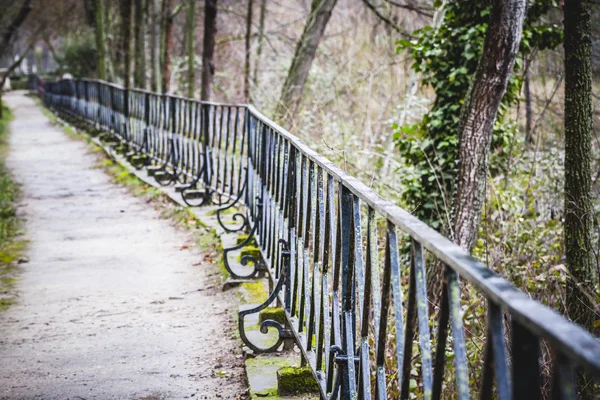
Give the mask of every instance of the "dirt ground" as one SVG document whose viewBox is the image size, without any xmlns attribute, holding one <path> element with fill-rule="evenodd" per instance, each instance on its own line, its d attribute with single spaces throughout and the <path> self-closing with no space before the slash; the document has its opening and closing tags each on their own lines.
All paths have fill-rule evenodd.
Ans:
<svg viewBox="0 0 600 400">
<path fill-rule="evenodd" d="M 22 200 L 18 209 L 24 220 L 25 239 L 30 241 L 26 252 L 29 262 L 24 264 L 17 286 L 18 302 L 0 315 L 0 399 L 229 399 L 244 398 L 243 361 L 235 334 L 233 315 L 236 304 L 232 294 L 220 292 L 218 267 L 203 262 L 202 254 L 192 246 L 193 240 L 187 232 L 177 228 L 142 198 L 133 196 L 127 189 L 112 183 L 103 170 L 93 167 L 97 160 L 84 142 L 70 138 L 59 127 L 53 126 L 31 99 L 18 92 L 3 97 L 16 116 L 11 126 L 10 147 L 7 164 L 22 187 Z"/>
</svg>

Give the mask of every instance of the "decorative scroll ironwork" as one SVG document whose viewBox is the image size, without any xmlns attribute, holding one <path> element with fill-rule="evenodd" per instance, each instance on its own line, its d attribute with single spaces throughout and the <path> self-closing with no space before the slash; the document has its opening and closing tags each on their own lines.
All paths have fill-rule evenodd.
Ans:
<svg viewBox="0 0 600 400">
<path fill-rule="evenodd" d="M 414 392 L 425 399 L 439 399 L 445 387 L 460 399 L 468 399 L 474 389 L 484 398 L 541 398 L 540 342 L 545 341 L 554 355 L 552 379 L 555 398 L 575 398 L 576 368 L 582 368 L 591 376 L 600 376 L 600 343 L 587 332 L 521 292 L 469 254 L 413 216 L 377 195 L 373 190 L 329 162 L 250 105 L 230 105 L 204 102 L 120 87 L 100 81 L 78 80 L 46 84 L 43 96 L 48 106 L 96 125 L 118 141 L 147 156 L 152 165 L 164 165 L 191 188 L 201 187 L 210 199 L 220 202 L 219 223 L 228 231 L 249 230 L 262 256 L 251 275 L 256 277 L 259 263 L 275 288 L 265 303 L 240 313 L 240 332 L 245 343 L 256 352 L 277 350 L 285 339 L 292 335 L 301 352 L 304 363 L 312 369 L 323 399 L 387 399 L 393 386 L 404 399 Z M 468 371 L 465 329 L 463 325 L 461 285 L 471 285 L 487 304 L 488 314 L 484 364 L 479 387 L 473 387 L 473 371 Z M 244 331 L 244 318 L 274 302 L 282 304 L 286 319 L 285 326 L 270 320 L 262 324 L 262 333 L 271 326 L 279 331 L 278 341 L 265 350 L 251 343 Z M 445 274 L 439 308 L 430 314 L 426 281 L 426 263 L 444 264 Z M 224 223 L 225 211 L 236 208 L 232 217 L 242 226 Z M 419 374 L 417 387 L 411 387 L 411 375 L 417 363 Z M 509 337 L 512 359 L 508 361 L 506 333 Z M 454 355 L 452 363 L 446 363 L 449 345 Z M 400 249 L 411 247 L 406 261 Z M 169 158 L 169 142 L 177 157 Z"/>
</svg>

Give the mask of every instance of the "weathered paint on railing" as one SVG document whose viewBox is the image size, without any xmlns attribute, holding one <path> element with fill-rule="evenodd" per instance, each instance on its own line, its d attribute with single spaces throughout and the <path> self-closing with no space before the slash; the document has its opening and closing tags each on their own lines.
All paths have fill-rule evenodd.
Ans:
<svg viewBox="0 0 600 400">
<path fill-rule="evenodd" d="M 461 282 L 472 285 L 487 301 L 487 336 L 480 390 L 481 398 L 541 398 L 540 343 L 542 339 L 552 348 L 553 397 L 575 398 L 575 369 L 582 366 L 590 376 L 600 376 L 600 343 L 583 329 L 525 295 L 465 251 L 404 210 L 380 197 L 369 187 L 343 171 L 251 106 L 211 103 L 123 87 L 96 80 L 65 80 L 40 86 L 47 105 L 100 128 L 147 159 L 146 165 L 164 173 L 157 179 L 164 184 L 180 183 L 183 197 L 191 205 L 211 203 L 222 206 L 217 215 L 224 229 L 231 232 L 246 230 L 250 233 L 243 243 L 225 250 L 225 264 L 234 278 L 267 276 L 275 286 L 266 303 L 239 313 L 241 339 L 255 352 L 276 351 L 286 339 L 293 338 L 318 382 L 322 398 L 387 399 L 390 379 L 395 379 L 402 398 L 408 398 L 410 374 L 416 362 L 420 365 L 418 393 L 425 399 L 441 398 L 445 373 L 447 342 L 453 339 L 455 391 L 459 399 L 469 399 L 469 377 L 461 303 Z M 260 326 L 263 333 L 272 327 L 279 331 L 279 340 L 268 348 L 259 348 L 246 337 L 243 318 L 276 302 L 284 305 L 286 324 L 268 320 Z M 433 321 L 429 314 L 425 262 L 444 264 L 445 272 L 438 319 Z M 255 239 L 263 259 L 245 255 L 241 262 L 253 264 L 252 273 L 241 275 L 229 266 L 229 254 Z M 226 216 L 238 222 L 237 227 L 224 223 L 224 211 L 234 207 L 243 211 Z M 399 243 L 410 244 L 409 262 L 402 261 Z M 392 347 L 397 370 L 385 367 Z M 413 357 L 413 340 L 418 335 L 419 359 Z M 505 328 L 510 336 L 510 349 L 506 349 Z M 438 335 L 432 342 L 432 330 Z"/>
</svg>

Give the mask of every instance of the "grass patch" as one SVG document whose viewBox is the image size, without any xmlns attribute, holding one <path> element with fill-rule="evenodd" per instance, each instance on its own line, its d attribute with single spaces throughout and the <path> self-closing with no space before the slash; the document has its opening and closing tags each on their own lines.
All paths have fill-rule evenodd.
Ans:
<svg viewBox="0 0 600 400">
<path fill-rule="evenodd" d="M 12 112 L 1 104 L 3 116 L 0 120 L 0 311 L 3 311 L 15 303 L 14 288 L 18 272 L 17 266 L 26 245 L 25 241 L 17 241 L 16 238 L 20 232 L 20 222 L 16 214 L 16 210 L 15 205 L 19 198 L 19 186 L 13 180 L 10 173 L 5 164 L 5 158 L 8 151 L 8 126 L 13 117 Z"/>
</svg>

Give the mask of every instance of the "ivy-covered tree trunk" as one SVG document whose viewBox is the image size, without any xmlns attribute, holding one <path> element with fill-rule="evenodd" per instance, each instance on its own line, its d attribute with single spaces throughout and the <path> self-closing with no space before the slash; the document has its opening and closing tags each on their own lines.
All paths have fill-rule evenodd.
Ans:
<svg viewBox="0 0 600 400">
<path fill-rule="evenodd" d="M 162 75 L 162 89 L 163 93 L 168 93 L 170 89 L 171 67 L 171 54 L 173 46 L 173 7 L 173 0 L 164 0 L 165 36 L 164 43 L 164 55 L 163 57 L 164 67 Z"/>
<path fill-rule="evenodd" d="M 194 61 L 195 57 L 195 42 L 194 38 L 195 26 L 195 4 L 196 0 L 189 0 L 188 5 L 188 9 L 186 25 L 187 45 L 187 69 L 188 67 L 187 76 L 187 96 L 193 99 L 195 88 L 195 65 Z"/>
<path fill-rule="evenodd" d="M 299 106 L 306 81 L 319 43 L 322 37 L 332 12 L 337 0 L 313 0 L 311 6 L 311 10 L 302 35 L 297 45 L 293 59 L 283 86 L 279 102 L 275 111 L 275 119 L 281 121 L 289 123 L 295 115 Z"/>
<path fill-rule="evenodd" d="M 149 0 L 150 11 L 152 23 L 150 29 L 150 54 L 151 84 L 150 86 L 152 91 L 159 91 L 160 86 L 160 36 L 162 21 L 158 0 Z"/>
<path fill-rule="evenodd" d="M 104 17 L 105 13 L 104 8 L 104 0 L 95 0 L 95 36 L 97 52 L 97 63 L 96 70 L 98 79 L 102 80 L 106 80 L 106 59 L 105 36 L 105 26 Z"/>
<path fill-rule="evenodd" d="M 565 157 L 564 163 L 565 173 L 565 202 L 564 231 L 566 263 L 573 279 L 569 280 L 567 290 L 567 309 L 569 318 L 592 332 L 594 321 L 600 318 L 595 312 L 594 305 L 585 293 L 593 295 L 598 284 L 598 271 L 593 249 L 592 234 L 594 213 L 591 189 L 592 180 L 591 171 L 592 143 L 592 77 L 591 52 L 592 48 L 591 33 L 591 3 L 581 0 L 567 0 L 564 6 L 564 24 L 565 34 L 564 39 L 565 61 Z"/>
<path fill-rule="evenodd" d="M 134 82 L 134 86 L 140 88 L 145 88 L 146 82 L 145 50 L 145 31 L 144 4 L 144 0 L 135 0 L 135 28 L 134 33 L 135 41 Z"/>
<path fill-rule="evenodd" d="M 201 100 L 205 101 L 209 101 L 211 97 L 213 81 L 215 71 L 214 60 L 215 37 L 217 30 L 216 26 L 217 10 L 217 0 L 206 0 L 205 7 L 205 19 L 202 64 L 202 77 Z"/>
<path fill-rule="evenodd" d="M 245 44 L 245 54 L 244 77 L 244 99 L 247 103 L 251 101 L 250 96 L 250 52 L 252 23 L 253 5 L 253 0 L 248 0 L 247 17 Z"/>
<path fill-rule="evenodd" d="M 514 66 L 521 38 L 526 7 L 526 0 L 493 0 L 489 25 L 482 54 L 465 103 L 462 108 L 459 129 L 459 170 L 457 195 L 454 200 L 454 240 L 468 251 L 472 251 L 476 241 L 485 195 L 485 185 L 488 168 L 489 152 L 495 118 Z"/>
</svg>

